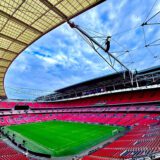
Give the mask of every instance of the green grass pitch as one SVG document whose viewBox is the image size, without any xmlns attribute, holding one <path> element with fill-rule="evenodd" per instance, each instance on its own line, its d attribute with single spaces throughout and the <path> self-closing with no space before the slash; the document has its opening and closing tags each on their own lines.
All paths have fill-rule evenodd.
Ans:
<svg viewBox="0 0 160 160">
<path fill-rule="evenodd" d="M 113 136 L 112 131 L 116 129 L 120 130 L 124 130 L 124 127 L 108 126 L 93 124 L 87 124 L 70 122 L 54 121 L 49 121 L 47 122 L 42 122 L 26 124 L 10 126 L 5 128 L 5 131 L 9 131 L 9 134 L 12 138 L 13 132 L 16 136 L 15 137 L 16 142 L 22 143 L 23 140 L 26 140 L 25 147 L 32 151 L 34 151 L 40 153 L 49 154 L 55 157 L 57 157 L 73 155 L 77 154 L 106 140 Z"/>
</svg>

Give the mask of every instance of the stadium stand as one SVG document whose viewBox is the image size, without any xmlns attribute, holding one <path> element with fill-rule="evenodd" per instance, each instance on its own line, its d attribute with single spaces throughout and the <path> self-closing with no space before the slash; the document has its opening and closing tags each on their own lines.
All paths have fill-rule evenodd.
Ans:
<svg viewBox="0 0 160 160">
<path fill-rule="evenodd" d="M 18 152 L 9 146 L 1 140 L 0 143 L 0 160 L 27 160 L 29 159 L 22 154 Z"/>
<path fill-rule="evenodd" d="M 73 107 L 72 102 L 70 106 L 61 107 L 63 106 L 55 107 L 55 104 L 47 103 L 43 103 L 33 102 L 35 103 L 27 102 L 12 102 L 11 105 L 6 102 L 1 102 L 1 105 L 5 104 L 5 108 L 10 108 L 6 105 L 12 106 L 12 110 L 3 110 L 3 114 L 0 118 L 0 126 L 6 126 L 10 125 L 27 123 L 48 121 L 53 120 L 68 121 L 84 123 L 92 123 L 108 125 L 114 125 L 127 127 L 131 128 L 129 132 L 120 138 L 108 145 L 104 146 L 98 150 L 86 156 L 84 156 L 83 160 L 98 160 L 105 159 L 103 160 L 114 159 L 125 159 L 137 157 L 142 157 L 146 155 L 151 155 L 154 153 L 160 153 L 160 143 L 159 138 L 160 128 L 159 103 L 155 102 L 157 103 L 154 103 L 122 104 L 99 106 L 93 106 L 85 107 L 82 104 L 81 107 Z M 30 107 L 28 111 L 20 110 L 14 110 L 15 105 L 29 105 Z M 22 155 L 13 151 L 14 155 L 12 155 L 13 158 L 17 156 L 22 156 Z M 75 104 L 77 105 L 79 101 L 78 99 Z M 100 101 L 97 97 L 96 101 Z M 44 105 L 46 107 L 41 107 Z M 23 157 L 24 159 L 27 157 Z M 2 156 L 5 157 L 6 155 Z"/>
<path fill-rule="evenodd" d="M 20 115 L 4 116 L 0 118 L 0 125 L 3 126 L 15 124 L 29 123 L 34 122 L 44 121 L 53 120 L 72 121 L 82 122 L 95 123 L 107 124 L 114 125 L 127 126 L 142 125 L 147 125 L 151 124 L 158 123 L 158 114 L 136 114 L 127 113 L 129 114 L 121 113 L 93 113 L 82 113 L 84 114 L 78 113 L 56 113 L 58 114 L 52 113 L 49 114 L 26 114 Z"/>
<path fill-rule="evenodd" d="M 112 143 L 102 148 L 90 155 L 83 158 L 83 160 L 98 160 L 102 158 L 105 160 L 111 158 L 117 158 L 121 159 L 126 158 L 140 157 L 144 155 L 148 155 L 160 151 L 160 134 L 159 136 L 160 129 L 160 125 L 155 125 L 151 127 L 147 126 L 141 126 L 142 125 L 135 127 L 135 128 L 125 135 Z"/>
<path fill-rule="evenodd" d="M 154 88 L 147 88 L 143 89 L 139 88 L 135 90 L 130 88 L 128 91 L 120 91 L 101 94 L 95 94 L 73 98 L 64 99 L 52 101 L 48 101 L 36 100 L 31 102 L 27 101 L 17 101 L 19 100 L 8 101 L 6 100 L 0 101 L 0 126 L 3 131 L 3 126 L 8 126 L 18 124 L 23 124 L 28 123 L 49 121 L 54 120 L 71 122 L 75 122 L 97 124 L 118 126 L 122 126 L 127 128 L 127 133 L 112 142 L 108 144 L 108 143 L 99 148 L 80 157 L 80 159 L 87 160 L 104 160 L 137 159 L 139 158 L 146 159 L 142 157 L 148 156 L 153 157 L 155 154 L 160 152 L 160 143 L 159 139 L 160 131 L 160 90 L 158 87 Z M 12 159 L 19 160 L 16 156 L 22 156 L 25 160 L 25 157 L 16 151 L 11 151 L 12 155 L 8 154 L 9 155 L 3 155 L 3 160 L 8 160 Z M 3 154 L 8 152 L 10 148 L 5 152 L 1 146 Z M 3 143 L 2 145 L 6 146 L 5 142 L 0 141 Z M 102 80 L 99 78 L 98 83 Z M 69 87 L 71 91 L 73 87 Z M 62 89 L 63 92 L 66 89 Z M 47 94 L 47 99 L 49 96 Z"/>
<path fill-rule="evenodd" d="M 95 123 L 124 126 L 127 127 L 133 127 L 130 131 L 122 137 L 110 144 L 95 152 L 90 155 L 83 158 L 83 160 L 94 160 L 94 159 L 98 160 L 102 158 L 108 159 L 113 158 L 129 158 L 137 156 L 143 156 L 149 154 L 155 153 L 160 151 L 159 135 L 160 131 L 159 118 L 159 114 L 143 113 L 108 113 L 110 112 L 104 113 L 65 113 L 51 113 L 45 114 L 47 113 L 37 114 L 23 114 L 19 115 L 5 116 L 1 117 L 0 122 L 0 126 L 4 126 L 9 125 L 27 123 L 45 121 L 53 120 L 72 121 L 87 123 Z M 11 156 L 6 154 L 10 149 L 6 148 L 6 153 L 3 148 L 2 146 L 3 157 Z M 10 152 L 13 157 L 20 156 L 24 157 L 14 151 Z M 5 147 L 7 145 L 2 142 L 0 144 Z"/>
<path fill-rule="evenodd" d="M 109 105 L 128 104 L 144 103 L 155 102 L 159 102 L 160 100 L 160 89 L 155 89 L 157 90 L 152 90 L 136 91 L 124 92 L 112 94 L 110 94 L 102 96 L 95 96 L 88 98 L 83 98 L 75 100 L 66 101 L 54 102 L 51 103 L 47 102 L 6 102 L 4 101 L 0 102 L 0 108 L 3 109 L 12 109 L 16 106 L 28 106 L 31 108 L 58 108 L 63 107 L 61 108 L 72 107 L 86 107 L 100 105 Z"/>
</svg>

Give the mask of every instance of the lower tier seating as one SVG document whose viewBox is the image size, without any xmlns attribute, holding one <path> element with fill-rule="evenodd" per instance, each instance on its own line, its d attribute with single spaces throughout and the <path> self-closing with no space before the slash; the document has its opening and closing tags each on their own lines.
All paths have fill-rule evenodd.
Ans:
<svg viewBox="0 0 160 160">
<path fill-rule="evenodd" d="M 22 154 L 18 152 L 12 148 L 10 147 L 5 143 L 1 140 L 0 143 L 0 160 L 27 160 L 29 159 Z"/>
<path fill-rule="evenodd" d="M 109 160 L 124 159 L 133 157 L 138 156 L 142 156 L 147 154 L 151 154 L 156 152 L 160 152 L 160 114 L 148 113 L 113 113 L 107 112 L 109 113 L 43 113 L 39 114 L 35 113 L 31 114 L 24 114 L 8 116 L 2 116 L 0 119 L 0 126 L 4 126 L 9 125 L 27 123 L 54 120 L 69 121 L 87 123 L 97 123 L 107 125 L 116 125 L 133 128 L 129 132 L 122 137 L 110 144 L 105 146 L 92 154 L 84 157 L 83 160 Z M 13 150 L 2 142 L 0 146 L 0 156 L 1 160 L 15 160 L 22 160 L 26 158 L 22 155 Z M 24 157 L 17 159 L 13 158 L 17 156 L 22 156 Z M 12 156 L 12 158 L 9 157 Z"/>
<path fill-rule="evenodd" d="M 111 158 L 112 159 L 126 159 L 136 157 L 141 157 L 145 155 L 148 155 L 153 153 L 160 152 L 160 125 L 156 125 L 152 126 L 138 126 L 133 129 L 125 135 L 112 143 L 108 145 L 107 145 L 95 152 L 90 155 L 84 157 L 82 160 L 100 160 L 102 159 L 107 160 Z"/>
<path fill-rule="evenodd" d="M 27 123 L 36 122 L 52 120 L 72 121 L 82 122 L 95 123 L 106 124 L 113 125 L 126 126 L 143 125 L 147 125 L 157 123 L 159 120 L 159 114 L 151 114 L 139 113 L 141 114 L 130 113 L 126 114 L 126 113 L 83 113 L 51 113 L 49 114 L 25 114 L 8 116 L 4 116 L 0 117 L 0 126 L 4 126 L 9 125 Z"/>
</svg>

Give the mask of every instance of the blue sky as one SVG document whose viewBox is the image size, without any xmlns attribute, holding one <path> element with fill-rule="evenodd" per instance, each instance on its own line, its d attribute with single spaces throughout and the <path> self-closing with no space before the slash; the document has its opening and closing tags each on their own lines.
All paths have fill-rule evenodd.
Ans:
<svg viewBox="0 0 160 160">
<path fill-rule="evenodd" d="M 79 35 L 66 24 L 64 24 L 42 37 L 23 52 L 12 64 L 7 73 L 5 80 L 5 85 L 8 97 L 11 98 L 30 98 L 45 93 L 42 91 L 53 91 L 60 88 L 108 74 L 114 71 L 88 46 L 88 45 Z M 109 0 L 73 19 L 73 21 L 83 27 L 87 28 L 87 31 L 92 35 L 97 31 L 96 35 L 103 35 L 103 37 L 110 35 L 112 36 L 111 43 L 111 47 L 110 51 L 116 56 L 119 56 L 119 59 L 132 70 L 139 70 L 158 65 L 160 60 L 159 47 L 149 47 L 149 51 L 145 48 L 140 48 L 144 46 L 144 36 L 142 27 L 139 27 L 144 21 L 150 10 L 155 0 Z M 144 27 L 147 44 L 159 38 L 160 34 L 159 24 L 152 26 L 148 26 Z M 157 0 L 156 4 L 149 16 L 150 17 L 159 11 L 160 11 L 160 0 Z M 136 51 L 123 54 L 118 52 L 119 51 L 129 50 L 132 49 Z M 150 22 L 158 22 L 160 15 L 158 15 Z M 134 27 L 138 27 L 128 32 L 123 31 Z M 98 39 L 100 43 L 104 43 L 104 38 L 102 39 Z M 30 88 L 28 89 L 19 90 L 19 88 Z M 108 56 L 105 53 L 101 52 L 104 56 Z M 17 93 L 12 89 L 13 88 L 17 89 Z M 118 65 L 116 69 L 120 69 Z M 136 50 L 137 46 L 140 49 Z M 29 89 L 35 89 L 36 91 Z"/>
</svg>

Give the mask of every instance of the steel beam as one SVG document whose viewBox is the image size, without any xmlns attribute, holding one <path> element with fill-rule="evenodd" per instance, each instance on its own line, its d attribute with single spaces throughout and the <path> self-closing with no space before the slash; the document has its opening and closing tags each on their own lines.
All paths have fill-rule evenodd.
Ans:
<svg viewBox="0 0 160 160">
<path fill-rule="evenodd" d="M 68 21 L 69 20 L 67 16 L 57 8 L 53 5 L 52 6 L 52 2 L 51 4 L 48 0 L 43 1 L 45 0 L 40 0 L 41 4 L 42 3 L 55 13 L 60 16 L 60 17 L 66 21 Z"/>
<path fill-rule="evenodd" d="M 0 65 L 0 68 L 5 69 L 9 68 L 1 65 Z"/>
<path fill-rule="evenodd" d="M 58 15 L 66 22 L 70 21 L 68 20 L 72 18 L 73 18 L 86 11 L 102 3 L 103 2 L 107 1 L 105 0 L 98 0 L 93 4 L 89 6 L 83 10 L 79 12 L 78 13 L 71 16 L 72 17 L 67 17 L 63 12 L 58 9 L 55 5 L 56 5 L 58 4 L 53 5 L 52 3 L 47 0 L 39 0 L 39 1 L 49 8 L 51 10 Z"/>
<path fill-rule="evenodd" d="M 0 32 L 0 37 L 8 40 L 16 43 L 22 45 L 27 46 L 28 44 L 13 38 L 1 33 Z"/>
<path fill-rule="evenodd" d="M 1 58 L 0 59 L 0 63 L 2 61 L 6 62 L 10 62 L 12 61 L 7 59 Z"/>
<path fill-rule="evenodd" d="M 0 11 L 0 15 L 1 15 L 6 18 L 20 25 L 33 31 L 35 33 L 42 34 L 44 33 L 35 28 L 31 26 L 16 18 L 8 14 L 1 10 Z"/>
<path fill-rule="evenodd" d="M 19 53 L 11 51 L 12 50 L 5 49 L 0 47 L 0 51 L 3 51 L 11 54 L 18 55 Z"/>
<path fill-rule="evenodd" d="M 87 38 L 96 45 L 100 48 L 105 52 L 112 58 L 117 62 L 128 71 L 131 72 L 128 68 L 129 67 L 127 67 L 117 58 L 109 52 L 106 52 L 105 48 L 100 44 L 98 43 L 100 42 L 98 42 L 87 33 L 83 30 L 77 25 L 73 24 L 75 23 L 68 22 L 68 24 L 69 24 L 71 28 L 75 28 L 76 29 Z"/>
<path fill-rule="evenodd" d="M 6 73 L 6 71 L 0 71 L 0 74 Z"/>
<path fill-rule="evenodd" d="M 3 66 L 0 62 L 0 68 L 6 68 L 7 69 L 9 67 L 4 65 Z"/>
</svg>

